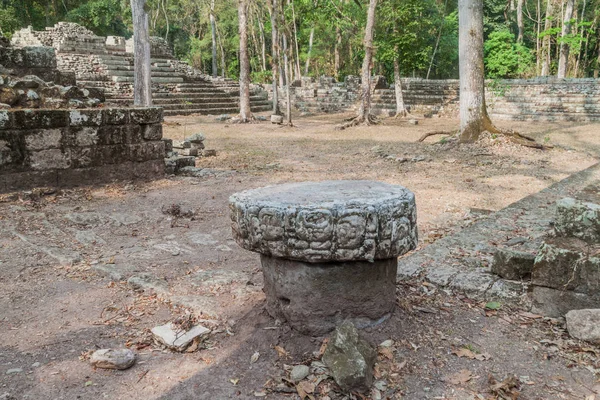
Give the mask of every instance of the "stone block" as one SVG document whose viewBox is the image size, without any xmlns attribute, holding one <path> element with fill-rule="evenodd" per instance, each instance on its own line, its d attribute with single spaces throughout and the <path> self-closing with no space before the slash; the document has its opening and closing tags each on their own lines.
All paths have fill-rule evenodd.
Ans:
<svg viewBox="0 0 600 400">
<path fill-rule="evenodd" d="M 101 160 L 97 157 L 95 155 L 98 150 L 94 147 L 76 147 L 71 149 L 71 168 L 85 168 L 90 167 L 96 165 L 100 165 Z"/>
<path fill-rule="evenodd" d="M 47 149 L 49 150 L 33 151 L 29 153 L 29 161 L 31 169 L 36 170 L 63 169 L 70 168 L 71 164 L 70 151 L 69 149 Z"/>
<path fill-rule="evenodd" d="M 591 295 L 539 286 L 533 286 L 532 293 L 532 312 L 546 316 L 556 318 L 565 316 L 569 311 L 574 310 L 596 308 L 600 308 L 600 298 L 597 294 Z"/>
<path fill-rule="evenodd" d="M 6 110 L 0 110 L 0 130 L 10 129 L 14 127 L 14 113 L 10 111 Z"/>
<path fill-rule="evenodd" d="M 172 139 L 164 138 L 162 140 L 165 144 L 165 154 L 169 153 L 173 151 L 173 141 Z"/>
<path fill-rule="evenodd" d="M 557 212 L 555 224 L 555 231 L 558 236 L 567 237 L 575 237 L 584 240 L 589 243 L 600 243 L 600 205 L 592 203 L 580 201 L 572 198 L 565 198 L 557 201 Z"/>
<path fill-rule="evenodd" d="M 107 145 L 122 144 L 126 142 L 127 136 L 126 132 L 127 126 L 117 125 L 105 125 L 98 128 L 98 140 L 97 145 Z"/>
<path fill-rule="evenodd" d="M 142 129 L 141 125 L 133 124 L 123 126 L 124 139 L 123 143 L 130 144 L 134 144 L 143 142 Z"/>
<path fill-rule="evenodd" d="M 18 172 L 0 175 L 0 182 L 3 182 L 3 191 L 9 191 L 18 190 L 26 188 L 50 186 L 56 186 L 57 180 L 58 170 L 52 170 L 48 171 L 34 171 Z"/>
<path fill-rule="evenodd" d="M 574 291 L 580 293 L 596 293 L 600 288 L 600 257 L 597 256 L 598 248 L 592 248 L 586 243 L 578 239 L 568 238 L 554 238 L 547 240 L 541 248 L 535 260 L 532 272 L 532 284 L 556 289 Z"/>
<path fill-rule="evenodd" d="M 92 153 L 94 165 L 113 164 L 117 164 L 127 162 L 129 159 L 129 149 L 128 145 L 119 144 L 117 145 L 97 146 L 96 151 Z"/>
<path fill-rule="evenodd" d="M 183 156 L 192 156 L 197 157 L 199 154 L 199 150 L 195 148 L 185 148 L 180 150 L 179 149 L 178 153 Z"/>
<path fill-rule="evenodd" d="M 14 110 L 14 127 L 18 129 L 35 129 L 60 128 L 68 126 L 69 122 L 69 112 L 66 110 L 31 109 L 30 109 Z"/>
<path fill-rule="evenodd" d="M 56 69 L 57 67 L 55 51 L 52 47 L 25 47 L 21 50 L 23 51 L 24 65 L 26 67 L 33 68 Z"/>
<path fill-rule="evenodd" d="M 119 108 L 108 108 L 103 110 L 103 123 L 106 125 L 125 125 L 129 123 L 129 112 L 127 109 Z"/>
<path fill-rule="evenodd" d="M 98 126 L 102 125 L 103 121 L 103 110 L 99 109 L 78 109 L 69 111 L 69 122 L 70 126 Z"/>
<path fill-rule="evenodd" d="M 128 159 L 131 161 L 135 161 L 140 162 L 147 161 L 155 159 L 164 159 L 164 143 L 161 141 L 156 141 L 154 142 L 143 143 L 137 144 L 132 144 L 128 145 L 129 151 Z"/>
<path fill-rule="evenodd" d="M 530 278 L 536 256 L 530 253 L 516 251 L 505 249 L 498 249 L 495 253 L 491 269 L 492 273 L 509 280 L 520 280 Z"/>
<path fill-rule="evenodd" d="M 148 140 L 158 140 L 162 139 L 163 132 L 162 125 L 161 123 L 155 123 L 157 124 L 152 124 L 142 125 L 142 133 L 143 139 Z"/>
<path fill-rule="evenodd" d="M 129 110 L 130 116 L 130 122 L 133 123 L 144 124 L 148 124 L 161 123 L 163 120 L 163 109 L 159 107 L 149 107 L 145 108 L 132 108 Z"/>
<path fill-rule="evenodd" d="M 344 392 L 352 392 L 356 391 L 364 393 L 369 392 L 373 379 L 373 369 L 377 355 L 375 350 L 365 339 L 361 337 L 355 326 L 349 322 L 343 322 L 336 330 L 330 339 L 327 347 L 323 355 L 322 359 L 325 364 L 330 370 L 335 381 Z"/>
<path fill-rule="evenodd" d="M 56 149 L 61 147 L 63 136 L 63 132 L 67 128 L 58 128 L 54 129 L 50 129 L 26 131 L 25 138 L 26 149 L 31 151 L 51 149 Z"/>
<path fill-rule="evenodd" d="M 566 316 L 567 329 L 570 335 L 575 338 L 597 344 L 600 344 L 600 309 L 583 309 L 579 310 L 572 310 L 567 313 Z"/>
<path fill-rule="evenodd" d="M 100 128 L 92 127 L 80 127 L 78 128 L 71 128 L 70 130 L 73 141 L 73 146 L 93 146 L 98 144 L 99 140 L 98 132 Z"/>
</svg>

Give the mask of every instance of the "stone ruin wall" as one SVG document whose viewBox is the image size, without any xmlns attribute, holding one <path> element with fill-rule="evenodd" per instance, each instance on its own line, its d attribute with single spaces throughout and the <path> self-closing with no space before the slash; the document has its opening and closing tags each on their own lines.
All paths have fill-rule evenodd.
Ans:
<svg viewBox="0 0 600 400">
<path fill-rule="evenodd" d="M 550 121 L 561 120 L 581 122 L 600 121 L 600 79 L 573 79 L 535 78 L 537 79 L 491 81 L 487 81 L 486 98 L 490 115 L 495 118 L 513 120 L 531 120 Z M 295 107 L 302 112 L 339 112 L 355 110 L 360 98 L 360 79 L 349 75 L 344 82 L 337 82 L 332 78 L 322 77 L 317 80 L 310 78 L 304 78 L 292 85 L 292 100 Z M 414 112 L 458 117 L 459 80 L 450 80 L 402 79 L 404 102 Z M 392 85 L 388 85 L 379 77 L 374 77 L 373 88 L 373 113 L 377 115 L 392 115 L 395 111 L 395 93 Z"/>
<path fill-rule="evenodd" d="M 165 146 L 162 140 L 162 110 L 158 108 L 99 108 L 95 109 L 13 109 L 0 111 L 0 192 L 43 186 L 68 186 L 86 183 L 106 182 L 114 179 L 155 178 L 164 176 Z"/>
<path fill-rule="evenodd" d="M 165 164 L 165 144 L 162 139 L 162 109 L 157 107 L 147 108 L 102 108 L 103 94 L 97 89 L 76 88 L 74 74 L 58 71 L 54 49 L 50 47 L 27 47 L 17 48 L 10 46 L 4 38 L 0 38 L 0 122 L 0 192 L 30 188 L 38 186 L 67 186 L 111 181 L 115 179 L 155 178 L 164 176 Z"/>
</svg>

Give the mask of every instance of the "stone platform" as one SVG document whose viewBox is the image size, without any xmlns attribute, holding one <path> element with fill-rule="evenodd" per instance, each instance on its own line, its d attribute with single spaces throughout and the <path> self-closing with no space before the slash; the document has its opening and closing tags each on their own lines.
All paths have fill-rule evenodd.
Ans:
<svg viewBox="0 0 600 400">
<path fill-rule="evenodd" d="M 327 181 L 294 183 L 249 190 L 230 197 L 233 237 L 241 247 L 261 254 L 268 311 L 274 318 L 285 320 L 295 329 L 305 334 L 320 335 L 328 332 L 347 318 L 360 327 L 376 325 L 389 317 L 395 303 L 395 280 L 398 256 L 415 248 L 417 243 L 416 209 L 414 194 L 403 187 L 369 181 Z"/>
</svg>

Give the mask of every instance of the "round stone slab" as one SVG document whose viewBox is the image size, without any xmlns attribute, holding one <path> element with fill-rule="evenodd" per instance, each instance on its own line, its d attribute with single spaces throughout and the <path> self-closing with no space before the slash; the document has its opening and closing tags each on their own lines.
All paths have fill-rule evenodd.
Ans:
<svg viewBox="0 0 600 400">
<path fill-rule="evenodd" d="M 415 248 L 418 241 L 415 198 L 414 194 L 404 187 L 371 181 L 325 181 L 283 184 L 245 191 L 232 195 L 229 200 L 231 212 L 233 236 L 239 245 L 248 250 L 270 256 L 308 262 L 351 261 L 371 261 L 381 259 L 394 258 Z"/>
</svg>

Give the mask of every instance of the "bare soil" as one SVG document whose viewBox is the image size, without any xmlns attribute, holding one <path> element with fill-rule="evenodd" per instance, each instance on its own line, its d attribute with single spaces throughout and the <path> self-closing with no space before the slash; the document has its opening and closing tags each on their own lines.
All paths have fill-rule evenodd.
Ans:
<svg viewBox="0 0 600 400">
<path fill-rule="evenodd" d="M 403 120 L 386 119 L 382 124 L 339 131 L 333 129 L 345 116 L 329 115 L 297 119 L 295 128 L 263 123 L 240 125 L 215 122 L 212 117 L 178 117 L 165 120 L 165 136 L 177 139 L 199 132 L 206 134 L 206 147 L 218 150 L 218 156 L 198 160 L 196 166 L 234 172 L 210 178 L 173 177 L 149 183 L 134 182 L 57 191 L 36 191 L 2 195 L 0 214 L 0 398 L 31 399 L 203 399 L 299 398 L 292 386 L 290 393 L 272 390 L 287 377 L 286 366 L 315 361 L 324 339 L 301 336 L 270 318 L 263 310 L 264 297 L 258 256 L 238 248 L 231 238 L 227 200 L 232 193 L 249 188 L 291 181 L 342 179 L 373 179 L 406 186 L 416 193 L 421 247 L 473 222 L 479 209 L 495 211 L 597 162 L 600 146 L 597 124 L 498 122 L 501 127 L 519 130 L 556 147 L 548 152 L 524 148 L 489 135 L 473 146 L 439 142 L 440 136 L 416 143 L 425 131 L 455 129 L 459 122 L 449 119 L 421 119 L 416 127 Z M 398 306 L 391 320 L 363 333 L 375 345 L 391 338 L 393 346 L 381 350 L 376 372 L 379 388 L 367 398 L 446 399 L 503 398 L 542 399 L 593 399 L 597 392 L 598 347 L 568 339 L 562 321 L 539 318 L 511 305 L 502 305 L 499 310 L 485 310 L 486 305 L 417 280 L 398 285 Z M 152 327 L 189 314 L 213 331 L 199 351 L 173 354 L 153 343 L 149 331 Z M 126 371 L 94 370 L 85 359 L 92 349 L 128 346 L 139 352 L 138 364 Z M 331 379 L 322 381 L 312 395 L 316 398 L 344 399 Z M 143 277 L 142 289 L 136 289 L 126 280 Z M 514 375 L 518 384 L 492 385 Z M 253 364 L 250 357 L 257 352 L 261 355 Z"/>
</svg>

